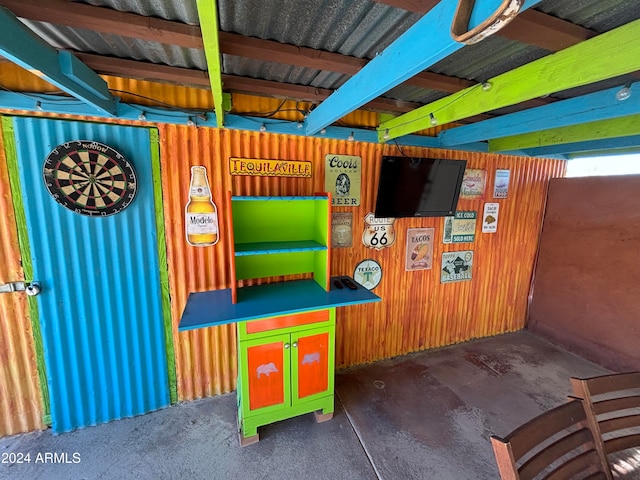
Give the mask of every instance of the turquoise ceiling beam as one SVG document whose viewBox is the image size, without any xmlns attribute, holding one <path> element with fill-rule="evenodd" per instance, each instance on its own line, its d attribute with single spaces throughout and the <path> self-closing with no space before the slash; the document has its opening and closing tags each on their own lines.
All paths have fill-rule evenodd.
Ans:
<svg viewBox="0 0 640 480">
<path fill-rule="evenodd" d="M 465 46 L 453 40 L 450 33 L 453 18 L 459 0 L 441 0 L 438 4 L 383 51 L 373 59 L 310 113 L 305 123 L 306 134 L 314 134 L 370 101 L 382 95 L 396 86 L 428 68 Z M 493 0 L 476 0 L 469 24 L 470 29 L 477 26 L 495 11 L 497 2 Z M 524 10 L 537 4 L 542 0 L 526 0 L 522 8 Z"/>
<path fill-rule="evenodd" d="M 573 158 L 579 156 L 587 156 L 610 155 L 617 150 L 621 153 L 640 153 L 640 135 L 634 135 L 622 137 L 562 144 L 526 149 L 522 151 L 524 154 L 539 157 L 545 157 L 560 154 L 567 155 Z"/>
<path fill-rule="evenodd" d="M 443 131 L 438 136 L 442 148 L 449 148 L 463 144 L 528 133 L 596 121 L 628 116 L 640 113 L 640 82 L 636 82 L 630 86 L 631 97 L 625 100 L 618 100 L 615 95 L 622 87 L 617 87 L 594 93 L 556 102 L 543 106 Z"/>
<path fill-rule="evenodd" d="M 69 52 L 59 52 L 29 30 L 14 14 L 4 7 L 0 6 L 0 55 L 17 64 L 46 81 L 54 85 L 63 91 L 75 97 L 93 108 L 92 115 L 97 111 L 110 116 L 115 115 L 117 99 L 110 94 L 105 81 Z"/>
<path fill-rule="evenodd" d="M 224 115 L 225 109 L 230 109 L 230 97 L 223 94 L 221 55 L 219 44 L 217 3 L 216 0 L 197 0 L 197 8 L 207 64 L 211 89 L 213 97 L 216 117 L 218 126 L 224 127 Z"/>
<path fill-rule="evenodd" d="M 0 91 L 0 113 L 12 114 L 10 111 L 35 112 L 39 114 L 89 116 L 95 119 L 112 119 L 113 115 L 96 113 L 94 108 L 82 102 L 58 95 Z M 143 125 L 156 124 L 190 125 L 194 128 L 201 127 L 218 128 L 215 112 L 201 112 L 197 115 L 193 112 L 131 104 L 120 102 L 116 104 L 116 115 L 119 120 L 144 121 Z M 260 131 L 263 123 L 267 133 L 306 136 L 301 123 L 291 121 L 277 120 L 228 114 L 225 117 L 226 127 L 239 130 Z M 343 127 L 328 127 L 325 133 L 313 135 L 317 138 L 347 140 L 352 134 L 356 142 L 378 143 L 377 132 L 367 129 Z M 393 141 L 390 145 L 409 146 L 432 148 L 438 148 L 438 138 L 429 136 L 409 135 Z M 462 146 L 459 150 L 478 152 L 487 152 L 488 144 L 484 142 Z"/>
<path fill-rule="evenodd" d="M 484 85 L 478 84 L 413 110 L 381 124 L 378 129 L 380 140 L 394 138 L 429 128 L 435 123 L 442 125 L 560 91 L 597 82 L 633 72 L 640 69 L 640 38 L 637 34 L 640 24 L 640 18 L 607 32 L 489 79 Z"/>
</svg>

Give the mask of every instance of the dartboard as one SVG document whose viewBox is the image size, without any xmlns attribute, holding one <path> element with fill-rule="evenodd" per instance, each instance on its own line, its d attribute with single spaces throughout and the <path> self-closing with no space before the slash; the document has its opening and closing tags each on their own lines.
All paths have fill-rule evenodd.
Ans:
<svg viewBox="0 0 640 480">
<path fill-rule="evenodd" d="M 59 145 L 47 156 L 43 168 L 44 183 L 51 196 L 61 205 L 79 214 L 90 216 L 108 216 L 118 213 L 131 204 L 137 192 L 137 181 L 134 169 L 124 156 L 109 146 L 93 141 L 78 140 Z"/>
</svg>

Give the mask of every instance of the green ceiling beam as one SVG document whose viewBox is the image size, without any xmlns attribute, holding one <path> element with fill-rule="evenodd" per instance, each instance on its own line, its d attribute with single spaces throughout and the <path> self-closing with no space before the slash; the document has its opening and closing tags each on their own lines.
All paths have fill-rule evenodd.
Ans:
<svg viewBox="0 0 640 480">
<path fill-rule="evenodd" d="M 533 132 L 525 134 L 494 139 L 489 141 L 489 152 L 518 150 L 556 145 L 632 136 L 640 134 L 640 115 L 632 115 L 630 116 L 580 124 L 554 129 Z"/>
<path fill-rule="evenodd" d="M 383 137 L 387 132 L 389 139 L 395 138 L 432 127 L 435 123 L 441 125 L 456 121 L 553 93 L 626 74 L 640 69 L 640 20 L 636 20 L 625 25 L 500 75 L 488 80 L 489 89 L 485 89 L 481 83 L 382 123 L 378 130 L 379 141 L 383 142 Z"/>
<path fill-rule="evenodd" d="M 222 87 L 221 66 L 221 54 L 219 46 L 218 33 L 218 23 L 217 4 L 216 0 L 197 0 L 197 7 L 208 70 L 210 83 L 213 96 L 217 124 L 220 128 L 224 126 L 224 115 L 225 107 L 229 107 L 229 100 L 223 93 Z"/>
</svg>

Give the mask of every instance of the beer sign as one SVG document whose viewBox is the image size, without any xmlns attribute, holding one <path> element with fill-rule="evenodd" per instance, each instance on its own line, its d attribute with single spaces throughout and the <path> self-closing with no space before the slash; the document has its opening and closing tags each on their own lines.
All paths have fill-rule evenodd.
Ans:
<svg viewBox="0 0 640 480">
<path fill-rule="evenodd" d="M 395 218 L 379 218 L 375 217 L 374 213 L 370 212 L 364 218 L 365 227 L 362 239 L 363 243 L 366 247 L 378 250 L 391 246 L 395 241 L 396 235 L 394 227 Z"/>
<path fill-rule="evenodd" d="M 361 168 L 361 157 L 344 155 L 328 154 L 325 158 L 325 191 L 332 193 L 332 206 L 360 206 Z"/>
</svg>

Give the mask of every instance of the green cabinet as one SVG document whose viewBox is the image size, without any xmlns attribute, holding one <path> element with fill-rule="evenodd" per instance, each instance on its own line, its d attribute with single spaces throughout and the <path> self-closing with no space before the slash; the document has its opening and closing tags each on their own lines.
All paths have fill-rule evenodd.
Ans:
<svg viewBox="0 0 640 480">
<path fill-rule="evenodd" d="M 177 330 L 184 331 L 236 322 L 238 331 L 238 418 L 241 446 L 258 441 L 257 427 L 313 411 L 318 422 L 332 418 L 334 406 L 335 330 L 335 307 L 380 301 L 379 297 L 362 287 L 354 289 L 331 287 L 330 267 L 331 195 L 327 194 L 299 197 L 236 197 L 229 193 L 226 212 L 230 265 L 231 288 L 190 294 Z M 282 281 L 282 275 L 305 274 L 301 280 Z M 238 287 L 250 279 L 267 279 L 257 285 Z M 345 277 L 334 277 L 334 283 Z"/>
<path fill-rule="evenodd" d="M 315 415 L 318 421 L 331 419 L 334 409 L 334 380 L 335 308 L 240 323 L 238 327 L 238 416 L 241 444 L 246 445 L 258 441 L 257 427 L 306 413 L 322 411 L 321 415 Z"/>
</svg>

